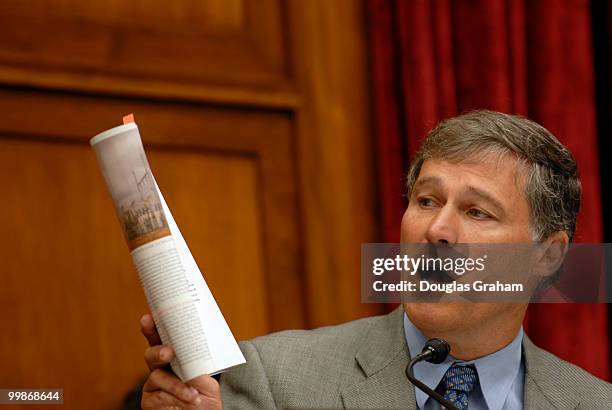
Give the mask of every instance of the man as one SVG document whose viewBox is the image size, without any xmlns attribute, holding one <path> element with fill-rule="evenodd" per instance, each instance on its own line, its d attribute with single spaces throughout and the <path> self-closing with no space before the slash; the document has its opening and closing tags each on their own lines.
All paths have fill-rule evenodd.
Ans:
<svg viewBox="0 0 612 410">
<path fill-rule="evenodd" d="M 187 386 L 166 369 L 173 355 L 171 347 L 162 346 L 150 316 L 143 317 L 142 330 L 152 347 L 145 352 L 145 359 L 152 371 L 143 389 L 142 409 L 159 409 L 174 406 L 187 409 L 226 408 L 394 408 L 429 409 L 439 408 L 438 404 L 408 382 L 404 373 L 410 358 L 421 351 L 426 340 L 435 337 L 448 340 L 452 353 L 443 364 L 436 365 L 425 363 L 415 367 L 416 376 L 462 409 L 575 409 L 612 408 L 612 385 L 534 346 L 520 327 L 527 308 L 527 303 L 406 303 L 391 314 L 309 331 L 287 331 L 240 343 L 248 363 L 224 373 L 219 384 L 213 377 L 203 376 L 193 380 Z M 530 243 L 534 241 L 563 245 L 570 242 L 575 230 L 581 190 L 574 158 L 546 129 L 525 118 L 487 111 L 477 111 L 444 121 L 429 133 L 410 170 L 408 177 L 409 204 L 402 220 L 401 235 L 402 243 Z"/>
</svg>

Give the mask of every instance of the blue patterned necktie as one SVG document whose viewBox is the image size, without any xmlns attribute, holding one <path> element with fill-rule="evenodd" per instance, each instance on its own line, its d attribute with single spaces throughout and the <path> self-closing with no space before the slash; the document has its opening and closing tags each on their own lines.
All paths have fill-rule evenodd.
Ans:
<svg viewBox="0 0 612 410">
<path fill-rule="evenodd" d="M 453 363 L 442 378 L 442 385 L 445 389 L 444 398 L 448 400 L 455 405 L 458 409 L 463 410 L 468 409 L 468 396 L 478 384 L 478 376 L 475 367 L 472 365 L 458 365 Z"/>
</svg>

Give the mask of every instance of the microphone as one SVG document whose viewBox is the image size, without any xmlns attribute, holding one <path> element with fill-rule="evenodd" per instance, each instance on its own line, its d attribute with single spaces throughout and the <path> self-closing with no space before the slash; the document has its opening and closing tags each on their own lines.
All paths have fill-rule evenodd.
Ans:
<svg viewBox="0 0 612 410">
<path fill-rule="evenodd" d="M 409 381 L 443 406 L 449 410 L 458 410 L 458 408 L 438 393 L 430 388 L 418 379 L 416 379 L 413 373 L 413 368 L 415 364 L 422 361 L 426 361 L 431 363 L 438 364 L 442 363 L 446 358 L 450 352 L 450 345 L 445 340 L 434 338 L 427 341 L 421 353 L 415 356 L 410 362 L 406 368 L 405 372 Z"/>
</svg>

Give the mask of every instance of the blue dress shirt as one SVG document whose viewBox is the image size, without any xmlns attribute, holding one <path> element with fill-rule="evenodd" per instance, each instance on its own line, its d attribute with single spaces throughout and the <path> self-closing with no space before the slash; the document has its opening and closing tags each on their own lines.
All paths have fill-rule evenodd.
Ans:
<svg viewBox="0 0 612 410">
<path fill-rule="evenodd" d="M 420 362 L 414 366 L 414 375 L 428 386 L 435 390 L 452 363 L 465 364 L 473 364 L 476 368 L 479 380 L 479 385 L 469 396 L 469 410 L 487 409 L 492 410 L 523 410 L 524 368 L 522 353 L 523 330 L 522 326 L 517 335 L 509 345 L 498 351 L 472 361 L 466 361 L 458 360 L 449 355 L 443 363 L 439 364 Z M 404 325 L 405 335 L 409 350 L 413 356 L 421 352 L 423 347 L 428 339 L 411 323 L 406 314 L 404 314 Z M 418 388 L 415 387 L 417 405 L 419 410 L 435 410 L 440 409 L 439 404 Z"/>
</svg>

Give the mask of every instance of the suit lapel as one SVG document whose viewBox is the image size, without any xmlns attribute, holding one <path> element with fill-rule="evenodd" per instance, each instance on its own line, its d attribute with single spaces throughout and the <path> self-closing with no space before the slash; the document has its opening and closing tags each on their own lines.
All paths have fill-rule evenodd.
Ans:
<svg viewBox="0 0 612 410">
<path fill-rule="evenodd" d="M 401 305 L 400 307 L 388 315 L 383 317 L 372 325 L 355 357 L 364 374 L 364 379 L 346 388 L 342 392 L 343 403 L 346 408 L 365 408 L 416 409 L 416 404 L 414 388 L 407 379 L 404 372 L 408 362 L 409 354 L 403 330 L 403 309 Z"/>
<path fill-rule="evenodd" d="M 569 408 L 574 409 L 578 407 L 579 401 L 571 392 L 558 386 L 555 381 L 558 376 L 550 373 L 555 371 L 546 360 L 540 349 L 532 343 L 530 339 L 525 334 L 523 342 L 523 347 L 525 362 L 524 409 L 554 409 L 559 407 L 555 403 L 563 403 L 563 408 Z"/>
</svg>

